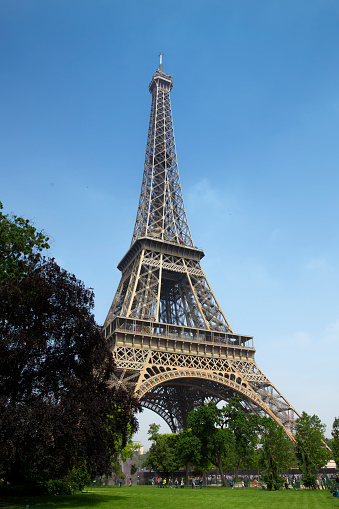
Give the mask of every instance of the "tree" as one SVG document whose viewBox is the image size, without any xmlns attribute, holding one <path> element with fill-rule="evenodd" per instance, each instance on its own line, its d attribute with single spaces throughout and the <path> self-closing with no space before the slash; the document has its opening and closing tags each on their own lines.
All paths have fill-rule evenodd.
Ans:
<svg viewBox="0 0 339 509">
<path fill-rule="evenodd" d="M 15 278 L 19 277 L 26 272 L 29 266 L 34 265 L 41 259 L 41 251 L 49 248 L 48 238 L 44 233 L 37 231 L 35 227 L 31 224 L 29 220 L 15 216 L 5 215 L 1 212 L 4 207 L 0 201 L 0 279 Z"/>
<path fill-rule="evenodd" d="M 138 407 L 136 400 L 125 391 L 108 386 L 114 369 L 112 354 L 91 312 L 94 302 L 94 294 L 72 275 L 63 270 L 52 260 L 39 259 L 36 263 L 32 261 L 25 263 L 25 271 L 19 270 L 19 277 L 11 277 L 18 272 L 11 266 L 11 275 L 0 280 L 0 476 L 11 482 L 62 478 L 74 468 L 86 469 L 92 476 L 110 474 L 112 458 L 119 453 L 129 437 L 138 428 L 133 408 Z M 20 257 L 16 258 L 20 269 Z"/>
<path fill-rule="evenodd" d="M 219 409 L 213 401 L 208 404 L 201 407 L 189 413 L 188 424 L 191 429 L 193 434 L 201 441 L 201 455 L 203 459 L 209 461 L 218 468 L 224 486 L 226 486 L 226 480 L 224 474 L 224 470 L 228 469 L 234 465 L 235 461 L 235 439 L 232 431 L 228 426 L 228 419 L 225 415 L 224 409 Z"/>
<path fill-rule="evenodd" d="M 296 422 L 296 433 L 295 437 L 296 441 L 296 455 L 299 467 L 303 474 L 303 482 L 306 487 L 316 487 L 316 473 L 325 465 L 329 458 L 329 454 L 323 442 L 324 437 L 325 425 L 321 423 L 319 417 L 315 415 L 311 416 L 304 412 L 303 412 L 301 417 Z"/>
<path fill-rule="evenodd" d="M 264 418 L 262 421 L 261 446 L 258 452 L 259 456 L 259 467 L 264 469 L 261 477 L 267 485 L 268 490 L 279 490 L 285 481 L 282 475 L 283 471 L 291 467 L 294 458 L 292 442 L 288 438 L 283 428 L 270 418 Z"/>
<path fill-rule="evenodd" d="M 338 469 L 339 465 L 339 417 L 338 417 L 334 419 L 331 435 L 332 434 L 331 448 L 333 454 L 333 458 L 337 466 Z"/>
<path fill-rule="evenodd" d="M 160 435 L 159 431 L 160 429 L 160 425 L 153 423 L 152 422 L 149 426 L 149 430 L 148 430 L 147 434 L 150 435 L 148 439 L 149 441 L 156 442 L 156 441 Z"/>
<path fill-rule="evenodd" d="M 144 465 L 149 467 L 156 471 L 163 472 L 172 472 L 178 468 L 177 455 L 176 457 L 177 439 L 177 434 L 159 434 L 160 425 L 154 424 L 150 424 L 148 434 L 150 435 L 149 440 L 153 442 L 147 454 Z"/>
<path fill-rule="evenodd" d="M 195 471 L 199 471 L 203 473 L 204 479 L 205 477 L 206 471 L 210 470 L 214 467 L 208 460 L 207 458 L 202 455 L 201 450 L 202 444 L 199 438 L 195 435 L 193 433 L 191 429 L 186 429 L 178 434 L 177 443 L 176 453 L 178 465 L 186 468 L 186 479 L 188 476 L 188 467 L 194 465 Z"/>
<path fill-rule="evenodd" d="M 252 456 L 255 452 L 258 441 L 259 424 L 262 420 L 259 416 L 244 411 L 242 407 L 240 398 L 232 398 L 227 406 L 223 410 L 224 419 L 228 422 L 228 426 L 233 432 L 235 448 L 235 457 L 237 474 L 246 461 L 250 461 Z"/>
</svg>

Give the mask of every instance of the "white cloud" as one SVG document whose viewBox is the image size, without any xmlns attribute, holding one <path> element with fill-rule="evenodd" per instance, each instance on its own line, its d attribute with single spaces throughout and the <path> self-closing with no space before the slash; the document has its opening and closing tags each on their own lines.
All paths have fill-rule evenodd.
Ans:
<svg viewBox="0 0 339 509">
<path fill-rule="evenodd" d="M 202 179 L 194 184 L 189 190 L 188 195 L 188 201 L 190 208 L 201 207 L 201 205 L 211 207 L 214 209 L 219 209 L 224 208 L 227 201 L 221 189 L 214 188 L 207 179 Z"/>
<path fill-rule="evenodd" d="M 318 275 L 325 275 L 330 273 L 333 272 L 333 267 L 330 263 L 326 257 L 322 256 L 323 257 L 318 257 L 310 259 L 306 264 L 305 266 L 306 270 Z"/>
</svg>

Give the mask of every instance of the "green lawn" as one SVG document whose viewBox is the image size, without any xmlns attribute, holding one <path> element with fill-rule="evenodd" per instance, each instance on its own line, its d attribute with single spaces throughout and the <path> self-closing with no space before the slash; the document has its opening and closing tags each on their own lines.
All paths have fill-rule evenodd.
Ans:
<svg viewBox="0 0 339 509">
<path fill-rule="evenodd" d="M 267 509 L 306 509 L 339 508 L 339 499 L 332 496 L 329 491 L 321 491 L 295 490 L 272 492 L 257 490 L 250 488 L 243 489 L 215 488 L 192 489 L 187 487 L 183 489 L 160 488 L 148 486 L 98 488 L 86 493 L 78 493 L 71 496 L 37 497 L 29 497 L 15 500 L 18 505 L 9 505 L 10 499 L 0 498 L 0 506 L 9 509 L 25 508 L 28 503 L 30 508 L 53 509 L 75 508 L 80 509 L 177 509 Z"/>
</svg>

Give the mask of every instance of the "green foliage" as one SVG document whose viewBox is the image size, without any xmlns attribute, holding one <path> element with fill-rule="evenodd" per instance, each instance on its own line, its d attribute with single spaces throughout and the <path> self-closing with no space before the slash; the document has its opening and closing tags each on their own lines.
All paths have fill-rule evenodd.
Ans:
<svg viewBox="0 0 339 509">
<path fill-rule="evenodd" d="M 137 472 L 138 469 L 136 465 L 135 464 L 131 464 L 130 472 L 132 476 L 133 475 Z"/>
<path fill-rule="evenodd" d="M 196 410 L 189 413 L 188 424 L 191 429 L 193 435 L 197 437 L 201 443 L 200 452 L 201 456 L 205 461 L 207 460 L 217 467 L 222 479 L 223 485 L 226 486 L 226 480 L 224 474 L 224 470 L 229 470 L 235 462 L 235 439 L 232 430 L 227 426 L 228 420 L 225 414 L 225 409 L 219 409 L 213 401 L 208 404 L 200 407 Z"/>
<path fill-rule="evenodd" d="M 293 447 L 292 443 L 287 437 L 285 432 L 281 426 L 271 419 L 267 418 L 262 420 L 261 447 L 258 452 L 259 458 L 259 467 L 264 469 L 261 478 L 267 485 L 268 490 L 276 490 L 280 489 L 284 482 L 282 475 L 283 471 L 290 468 L 294 460 Z"/>
<path fill-rule="evenodd" d="M 75 485 L 78 490 L 82 490 L 85 486 L 90 484 L 91 482 L 91 476 L 87 468 L 86 461 L 82 466 L 74 467 L 69 471 L 64 480 L 67 484 Z"/>
<path fill-rule="evenodd" d="M 259 424 L 261 420 L 259 416 L 245 412 L 244 412 L 239 398 L 233 398 L 230 402 L 228 406 L 223 409 L 224 414 L 224 418 L 228 423 L 228 427 L 232 430 L 235 444 L 235 457 L 237 473 L 238 473 L 240 467 L 247 467 L 251 460 L 258 442 L 258 438 Z"/>
<path fill-rule="evenodd" d="M 334 419 L 331 435 L 332 433 L 332 439 L 330 447 L 331 447 L 333 455 L 333 458 L 337 466 L 338 469 L 339 465 L 339 419 L 338 417 Z"/>
<path fill-rule="evenodd" d="M 152 423 L 149 425 L 149 429 L 147 433 L 149 435 L 150 435 L 148 439 L 150 441 L 156 442 L 158 438 L 160 435 L 159 433 L 160 425 L 154 424 L 156 423 Z"/>
<path fill-rule="evenodd" d="M 199 438 L 195 435 L 193 433 L 191 429 L 187 429 L 178 434 L 177 443 L 177 461 L 180 466 L 194 466 L 195 470 L 204 471 L 210 470 L 213 466 L 212 465 L 207 458 L 202 455 L 201 450 L 202 444 Z"/>
<path fill-rule="evenodd" d="M 224 485 L 226 485 L 226 481 L 224 477 L 223 471 L 236 469 L 238 473 L 240 467 L 246 467 L 251 466 L 258 441 L 258 434 L 260 419 L 258 416 L 245 412 L 242 407 L 240 398 L 233 398 L 226 407 L 220 409 L 212 402 L 207 405 L 202 406 L 195 411 L 190 413 L 188 421 L 192 433 L 187 438 L 187 450 L 190 450 L 189 443 L 193 440 L 193 436 L 198 441 L 196 445 L 196 452 L 193 457 L 202 465 L 209 462 L 218 468 Z M 193 449 L 193 442 L 191 449 Z"/>
<path fill-rule="evenodd" d="M 177 451 L 177 434 L 157 434 L 160 426 L 156 429 L 157 425 L 151 423 L 149 433 L 153 438 L 149 439 L 154 441 L 147 454 L 147 456 L 144 462 L 144 466 L 151 468 L 155 471 L 170 473 L 179 467 L 176 451 Z"/>
<path fill-rule="evenodd" d="M 76 491 L 77 487 L 76 483 L 64 481 L 65 480 L 51 480 L 46 483 L 46 484 L 48 495 L 72 495 Z"/>
<path fill-rule="evenodd" d="M 41 251 L 50 247 L 48 243 L 49 238 L 44 234 L 36 230 L 29 220 L 13 215 L 4 215 L 1 211 L 3 207 L 0 201 L 0 279 L 15 278 L 20 277 L 27 272 L 28 267 L 37 264 L 41 257 Z"/>
<path fill-rule="evenodd" d="M 327 462 L 329 458 L 329 454 L 323 442 L 324 437 L 325 425 L 321 423 L 319 417 L 315 415 L 311 416 L 304 412 L 303 412 L 301 417 L 297 420 L 296 427 L 296 433 L 295 437 L 296 441 L 296 456 L 298 461 L 298 465 L 303 474 L 303 482 L 306 487 L 316 487 L 316 474 Z"/>
</svg>

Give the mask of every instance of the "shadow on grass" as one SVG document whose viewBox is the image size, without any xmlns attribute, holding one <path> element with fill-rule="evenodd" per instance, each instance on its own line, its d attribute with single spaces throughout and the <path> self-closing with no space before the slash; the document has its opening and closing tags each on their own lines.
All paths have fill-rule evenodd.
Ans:
<svg viewBox="0 0 339 509">
<path fill-rule="evenodd" d="M 25 509 L 28 505 L 30 509 L 37 508 L 43 509 L 56 508 L 83 508 L 83 509 L 99 507 L 105 508 L 109 504 L 119 504 L 123 496 L 113 491 L 106 493 L 89 492 L 79 493 L 75 493 L 74 495 L 40 496 L 14 497 L 0 497 L 0 508 L 9 509 Z"/>
</svg>

